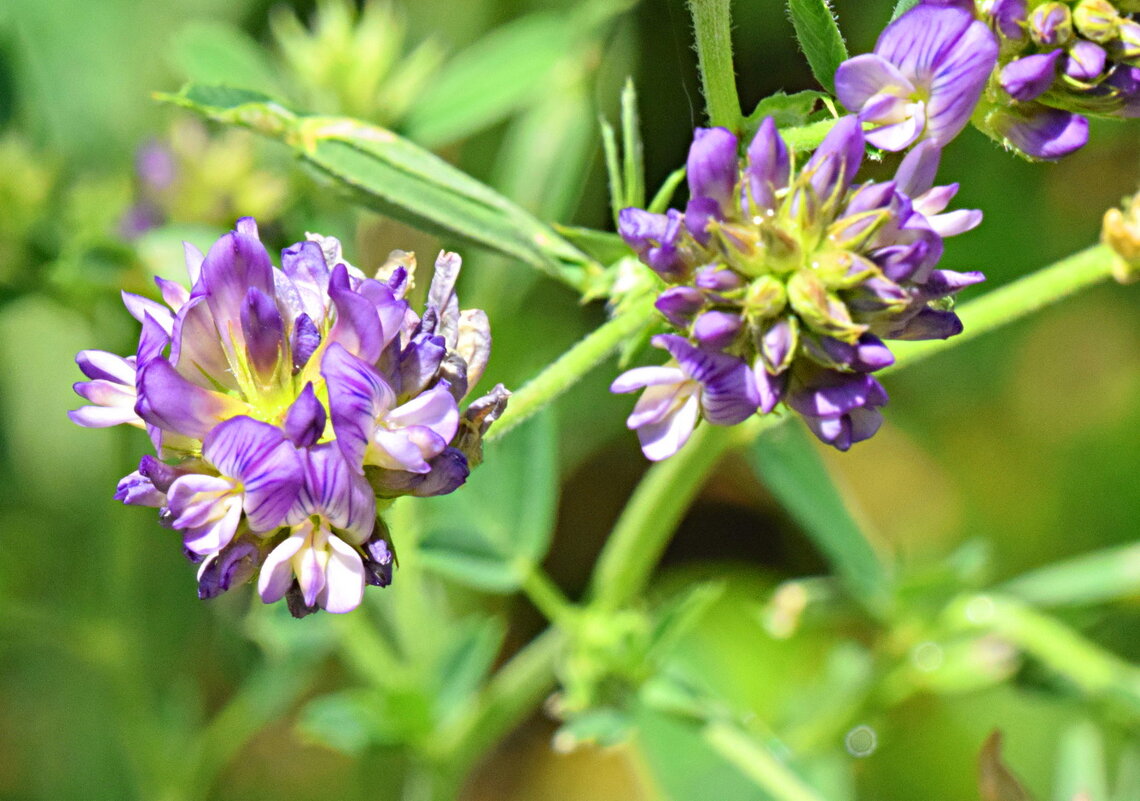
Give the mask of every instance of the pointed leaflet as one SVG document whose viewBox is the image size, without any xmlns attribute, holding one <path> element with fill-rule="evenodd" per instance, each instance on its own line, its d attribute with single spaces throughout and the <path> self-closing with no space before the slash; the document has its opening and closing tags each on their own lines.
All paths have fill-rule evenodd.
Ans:
<svg viewBox="0 0 1140 801">
<path fill-rule="evenodd" d="M 834 77 L 837 66 L 848 58 L 846 47 L 828 0 L 788 0 L 788 9 L 801 47 L 818 82 L 830 92 L 834 92 Z"/>
<path fill-rule="evenodd" d="M 873 611 L 880 611 L 890 596 L 890 579 L 884 566 L 849 512 L 812 443 L 799 425 L 783 425 L 769 431 L 755 441 L 748 453 L 752 467 L 764 483 L 799 524 L 844 582 L 852 595 Z"/>
<path fill-rule="evenodd" d="M 221 87 L 188 84 L 178 95 L 162 95 L 163 99 L 222 123 L 247 127 L 290 146 L 302 158 L 362 203 L 398 220 L 430 232 L 459 237 L 520 260 L 577 289 L 585 288 L 590 272 L 601 269 L 548 226 L 495 191 L 427 151 L 388 130 L 345 118 L 300 116 L 258 93 Z"/>
</svg>

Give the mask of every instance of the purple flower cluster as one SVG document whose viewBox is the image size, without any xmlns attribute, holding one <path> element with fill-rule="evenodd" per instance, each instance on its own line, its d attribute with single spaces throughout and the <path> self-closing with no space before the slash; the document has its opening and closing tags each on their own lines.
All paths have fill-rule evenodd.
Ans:
<svg viewBox="0 0 1140 801">
<path fill-rule="evenodd" d="M 840 100 L 869 125 L 868 142 L 887 150 L 901 150 L 924 138 L 943 146 L 971 120 L 988 135 L 1033 159 L 1057 160 L 1083 146 L 1089 137 L 1086 114 L 1116 117 L 1140 117 L 1140 21 L 1134 19 L 1135 4 L 1105 0 L 925 0 L 885 28 L 873 52 L 844 61 L 836 73 L 836 92 Z"/>
<path fill-rule="evenodd" d="M 755 413 L 769 413 L 782 403 L 799 413 L 819 439 L 842 450 L 876 433 L 887 395 L 872 373 L 894 362 L 884 339 L 943 339 L 961 331 L 961 323 L 946 301 L 958 290 L 983 280 L 983 275 L 935 269 L 943 250 L 943 238 L 967 231 L 981 222 L 980 211 L 943 212 L 958 186 L 933 186 L 941 151 L 932 139 L 923 140 L 905 157 L 892 181 L 854 184 L 866 145 L 858 117 L 842 117 L 806 164 L 798 169 L 772 118 L 764 120 L 741 161 L 736 136 L 722 128 L 698 129 L 686 163 L 691 198 L 685 210 L 656 215 L 633 207 L 621 211 L 619 232 L 644 262 L 669 285 L 657 296 L 656 307 L 679 333 L 659 335 L 652 342 L 673 357 L 667 366 L 634 368 L 618 378 L 611 387 L 616 393 L 645 389 L 626 424 L 637 432 L 645 455 L 654 461 L 669 457 L 685 443 L 700 417 L 720 426 L 738 423 Z"/>
<path fill-rule="evenodd" d="M 1029 3 L 1025 0 L 995 0 L 980 4 L 979 12 L 1001 39 L 1002 54 L 977 117 L 979 128 L 1032 158 L 1057 159 L 1081 148 L 1088 140 L 1087 115 L 1117 117 L 1140 117 L 1140 21 L 1116 7 L 1126 5 L 1102 0 Z"/>
<path fill-rule="evenodd" d="M 451 492 L 464 482 L 487 427 L 503 412 L 509 394 L 500 384 L 461 413 L 458 405 L 481 376 L 490 354 L 490 331 L 481 310 L 460 311 L 454 288 L 461 264 L 457 254 L 440 254 L 422 317 L 404 299 L 413 282 L 414 256 L 397 252 L 373 279 L 345 262 L 336 239 L 313 236 L 282 251 L 280 269 L 273 265 L 252 218 L 243 218 L 204 255 L 190 244 L 184 246 L 191 288 L 156 277 L 163 303 L 124 292 L 125 307 L 143 325 L 136 354 L 125 358 L 101 351 L 81 351 L 76 360 L 89 380 L 77 383 L 74 390 L 91 404 L 70 413 L 71 420 L 87 428 L 126 424 L 147 429 L 158 455 L 144 455 L 137 470 L 119 482 L 116 498 L 128 504 L 158 507 L 162 523 L 182 533 L 185 553 L 198 565 L 198 596 L 208 599 L 256 577 L 258 593 L 267 604 L 284 598 L 295 617 L 315 611 L 346 612 L 359 605 L 366 584 L 386 586 L 392 579 L 393 553 L 377 509 L 400 495 L 430 496 Z"/>
</svg>

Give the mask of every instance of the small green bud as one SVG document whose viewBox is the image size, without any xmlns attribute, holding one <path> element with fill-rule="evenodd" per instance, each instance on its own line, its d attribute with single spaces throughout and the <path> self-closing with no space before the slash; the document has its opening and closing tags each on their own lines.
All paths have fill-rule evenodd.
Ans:
<svg viewBox="0 0 1140 801">
<path fill-rule="evenodd" d="M 1073 22 L 1080 34 L 1091 41 L 1103 44 L 1115 38 L 1117 33 L 1117 25 L 1120 20 L 1118 13 L 1109 0 L 1081 0 L 1072 13 Z"/>
<path fill-rule="evenodd" d="M 754 280 L 747 288 L 743 304 L 745 317 L 754 320 L 761 320 L 776 316 L 785 308 L 787 301 L 787 293 L 783 283 L 771 275 L 764 275 Z"/>
<path fill-rule="evenodd" d="M 827 286 L 818 274 L 809 270 L 801 270 L 793 275 L 787 286 L 789 302 L 803 323 L 816 332 L 852 343 L 856 341 L 867 328 L 853 323 L 846 307 L 840 300 L 829 293 Z"/>
<path fill-rule="evenodd" d="M 1115 252 L 1117 260 L 1113 267 L 1113 275 L 1119 283 L 1133 283 L 1140 280 L 1140 193 L 1131 199 L 1125 209 L 1112 208 L 1105 213 L 1102 224 L 1101 241 Z"/>
<path fill-rule="evenodd" d="M 1036 44 L 1049 47 L 1054 46 L 1062 46 L 1069 43 L 1073 37 L 1073 27 L 1071 13 L 1069 7 L 1060 2 L 1051 1 L 1041 4 L 1035 8 L 1029 18 L 1029 29 L 1031 37 Z"/>
</svg>

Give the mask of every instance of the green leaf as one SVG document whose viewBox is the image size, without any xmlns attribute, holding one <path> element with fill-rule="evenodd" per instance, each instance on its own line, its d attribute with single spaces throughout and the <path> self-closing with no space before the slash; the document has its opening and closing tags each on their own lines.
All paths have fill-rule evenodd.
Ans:
<svg viewBox="0 0 1140 801">
<path fill-rule="evenodd" d="M 1003 585 L 1001 589 L 1038 606 L 1071 606 L 1097 604 L 1140 595 L 1140 544 L 1134 544 L 1101 550 L 1079 556 L 1063 562 L 1045 566 L 1015 578 Z"/>
<path fill-rule="evenodd" d="M 767 432 L 750 446 L 748 455 L 753 468 L 764 483 L 798 523 L 841 578 L 852 595 L 871 609 L 881 611 L 890 597 L 890 580 L 887 571 L 849 511 L 804 428 L 799 425 L 783 425 Z"/>
<path fill-rule="evenodd" d="M 222 84 L 240 86 L 276 95 L 282 95 L 281 85 L 277 79 L 277 72 L 258 43 L 238 28 L 224 23 L 203 21 L 188 24 L 174 37 L 169 57 L 185 79 L 192 82 L 206 84 Z"/>
<path fill-rule="evenodd" d="M 289 145 L 301 159 L 364 205 L 423 230 L 467 240 L 519 260 L 578 289 L 589 284 L 589 274 L 602 269 L 547 226 L 497 192 L 420 147 L 386 129 L 346 118 L 299 115 L 259 93 L 225 87 L 189 85 L 177 95 L 159 97 L 222 123 L 246 127 Z"/>
<path fill-rule="evenodd" d="M 616 135 L 613 127 L 604 117 L 599 119 L 602 138 L 604 161 L 606 168 L 611 209 L 615 226 L 619 224 L 619 214 L 624 205 L 626 193 L 624 187 L 624 181 Z"/>
<path fill-rule="evenodd" d="M 624 180 L 624 206 L 643 208 L 645 203 L 644 157 L 637 101 L 637 92 L 632 80 L 628 78 L 621 95 L 621 113 Z"/>
<path fill-rule="evenodd" d="M 465 486 L 451 495 L 426 500 L 416 506 L 423 528 L 418 554 L 425 568 L 474 587 L 493 592 L 511 592 L 518 588 L 520 581 L 518 563 L 538 564 L 546 556 L 555 520 L 558 480 L 555 428 L 549 411 L 529 419 L 512 436 L 486 444 L 484 463 L 472 473 Z"/>
<path fill-rule="evenodd" d="M 306 739 L 352 756 L 360 756 L 376 739 L 376 717 L 368 710 L 375 705 L 375 692 L 359 690 L 350 690 L 317 697 L 304 706 L 300 714 L 297 725 L 299 730 Z"/>
<path fill-rule="evenodd" d="M 1053 797 L 1055 801 L 1108 801 L 1108 796 L 1103 737 L 1092 722 L 1082 722 L 1071 727 L 1062 736 L 1057 764 L 1057 773 Z"/>
<path fill-rule="evenodd" d="M 846 47 L 828 0 L 788 0 L 788 9 L 799 43 L 818 82 L 830 92 L 834 92 L 834 74 L 839 65 L 848 58 Z"/>
<path fill-rule="evenodd" d="M 563 14 L 535 13 L 518 19 L 497 29 L 451 59 L 435 78 L 414 105 L 405 127 L 410 137 L 431 147 L 463 138 L 504 118 L 540 98 L 548 91 L 552 73 L 580 34 Z"/>
<path fill-rule="evenodd" d="M 649 639 L 649 657 L 655 659 L 660 658 L 670 650 L 682 638 L 699 623 L 703 616 L 724 593 L 726 586 L 723 582 L 703 582 L 690 587 L 669 600 L 657 611 Z"/>
<path fill-rule="evenodd" d="M 555 224 L 554 227 L 557 232 L 579 249 L 602 264 L 611 265 L 620 260 L 629 256 L 631 252 L 630 248 L 620 236 L 615 233 L 571 226 L 566 226 Z"/>
<path fill-rule="evenodd" d="M 488 674 L 501 647 L 506 632 L 503 623 L 495 618 L 478 618 L 473 616 L 459 622 L 455 633 L 445 649 L 436 669 L 436 685 L 438 689 L 434 696 L 437 719 L 445 725 L 447 721 L 462 713 Z"/>
<path fill-rule="evenodd" d="M 782 91 L 761 100 L 745 121 L 745 139 L 754 134 L 761 121 L 770 115 L 778 128 L 802 127 L 813 121 L 813 114 L 822 99 L 828 96 L 824 92 L 813 90 L 805 90 L 789 95 Z"/>
<path fill-rule="evenodd" d="M 893 11 L 891 18 L 892 21 L 899 17 L 907 11 L 916 6 L 922 1 L 920 0 L 898 0 Z"/>
<path fill-rule="evenodd" d="M 617 709 L 603 707 L 590 710 L 576 715 L 559 728 L 553 739 L 553 745 L 556 750 L 564 753 L 586 744 L 605 747 L 617 744 L 626 738 L 632 725 L 629 715 Z"/>
</svg>

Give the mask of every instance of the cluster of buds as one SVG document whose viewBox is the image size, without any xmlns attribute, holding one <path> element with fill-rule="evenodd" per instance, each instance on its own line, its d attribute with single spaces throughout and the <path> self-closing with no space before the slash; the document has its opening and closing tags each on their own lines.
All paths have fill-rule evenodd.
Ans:
<svg viewBox="0 0 1140 801">
<path fill-rule="evenodd" d="M 1087 143 L 1088 125 L 1085 115 L 1116 117 L 1140 117 L 1140 23 L 1131 12 L 1140 10 L 1140 4 L 1126 0 L 1081 0 L 1033 2 L 1026 0 L 988 0 L 978 3 L 978 12 L 991 25 L 1001 42 L 1001 56 L 976 117 L 979 128 L 1032 158 L 1055 159 L 1068 154 Z"/>
<path fill-rule="evenodd" d="M 885 28 L 873 52 L 844 61 L 836 73 L 836 92 L 840 100 L 872 127 L 867 140 L 886 150 L 901 150 L 924 138 L 944 146 L 970 119 L 990 136 L 1031 159 L 1056 160 L 1082 147 L 1088 140 L 1088 115 L 1112 117 L 1140 117 L 1140 23 L 1133 15 L 1140 5 L 1132 0 L 924 0 Z"/>
<path fill-rule="evenodd" d="M 414 280 L 414 256 L 397 251 L 372 279 L 344 261 L 336 239 L 313 236 L 282 251 L 281 269 L 273 265 L 252 218 L 243 218 L 204 255 L 187 243 L 186 260 L 191 288 L 156 277 L 163 303 L 124 292 L 125 307 L 143 325 L 136 354 L 124 358 L 104 351 L 82 351 L 76 359 L 88 379 L 74 387 L 90 404 L 70 413 L 72 421 L 87 428 L 129 424 L 146 429 L 156 450 L 119 483 L 116 498 L 128 504 L 158 507 L 163 524 L 182 533 L 185 554 L 197 564 L 198 596 L 207 599 L 255 578 L 260 596 L 267 603 L 284 598 L 297 617 L 316 611 L 346 612 L 360 604 L 365 584 L 384 586 L 391 582 L 394 553 L 378 510 L 400 495 L 428 496 L 449 493 L 465 482 L 471 463 L 478 460 L 482 435 L 505 407 L 508 392 L 500 385 L 460 413 L 459 404 L 482 374 L 490 353 L 490 330 L 482 310 L 460 311 L 454 288 L 461 262 L 457 255 L 443 252 L 437 261 L 422 317 L 404 299 Z"/>
<path fill-rule="evenodd" d="M 644 454 L 653 461 L 669 457 L 685 443 L 699 418 L 727 426 L 784 404 L 800 414 L 819 439 L 841 450 L 876 433 L 887 395 L 872 373 L 894 362 L 884 339 L 943 339 L 961 331 L 961 323 L 946 300 L 960 289 L 983 280 L 982 274 L 936 270 L 945 237 L 969 230 L 981 221 L 980 211 L 943 212 L 958 187 L 933 185 L 941 151 L 932 141 L 923 141 L 904 158 L 893 181 L 853 184 L 866 148 L 860 121 L 852 115 L 840 119 L 806 164 L 798 169 L 772 118 L 764 119 L 741 161 L 736 136 L 722 128 L 698 129 L 686 163 L 691 198 L 685 210 L 660 215 L 629 207 L 621 212 L 619 230 L 624 239 L 669 286 L 657 297 L 656 308 L 679 333 L 658 335 L 652 342 L 673 356 L 669 365 L 631 369 L 613 382 L 613 392 L 644 391 L 627 423 L 638 432 Z"/>
</svg>

